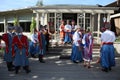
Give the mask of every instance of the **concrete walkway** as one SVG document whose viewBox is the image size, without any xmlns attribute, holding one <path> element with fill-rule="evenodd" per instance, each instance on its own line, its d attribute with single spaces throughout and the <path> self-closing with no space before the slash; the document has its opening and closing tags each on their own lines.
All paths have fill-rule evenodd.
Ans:
<svg viewBox="0 0 120 80">
<path fill-rule="evenodd" d="M 92 68 L 88 69 L 83 67 L 83 63 L 76 64 L 71 62 L 70 60 L 66 59 L 59 59 L 59 55 L 49 55 L 45 56 L 45 59 L 46 63 L 39 63 L 38 60 L 39 59 L 29 58 L 30 63 L 30 67 L 32 71 L 32 72 L 28 74 L 27 75 L 23 69 L 20 69 L 22 70 L 18 73 L 20 74 L 14 74 L 14 72 L 8 72 L 6 66 L 5 62 L 1 59 L 0 60 L 0 80 L 120 80 L 120 58 L 118 55 L 116 58 L 116 67 L 113 68 L 112 71 L 105 73 L 107 72 L 102 72 L 99 64 L 95 64 L 96 58 L 94 58 L 92 64 Z"/>
</svg>

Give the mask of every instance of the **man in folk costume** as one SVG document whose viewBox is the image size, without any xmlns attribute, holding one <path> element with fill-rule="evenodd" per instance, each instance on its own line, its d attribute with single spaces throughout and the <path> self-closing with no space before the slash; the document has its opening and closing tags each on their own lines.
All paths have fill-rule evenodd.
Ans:
<svg viewBox="0 0 120 80">
<path fill-rule="evenodd" d="M 93 43 L 93 39 L 92 35 L 89 28 L 88 30 L 87 28 L 86 32 L 83 37 L 82 42 L 84 46 L 84 52 L 83 57 L 84 63 L 84 67 L 90 68 L 90 66 L 91 68 L 90 63 L 92 59 L 92 51 Z"/>
<path fill-rule="evenodd" d="M 75 25 L 75 21 L 73 19 L 71 23 L 72 31 L 71 30 L 72 35 L 73 35 L 77 27 L 77 25 Z"/>
<path fill-rule="evenodd" d="M 64 40 L 65 34 L 64 30 L 65 24 L 64 26 L 64 21 L 62 19 L 61 24 L 59 29 L 60 31 L 60 37 L 61 43 L 62 45 Z"/>
<path fill-rule="evenodd" d="M 106 29 L 105 28 L 105 27 L 102 27 L 101 30 L 101 36 L 102 34 Z M 96 62 L 96 63 L 100 63 L 100 54 Z M 100 48 L 100 52 L 101 54 L 101 50 Z M 100 46 L 102 46 L 101 44 Z"/>
<path fill-rule="evenodd" d="M 67 24 L 66 24 L 64 29 L 65 33 L 65 37 L 64 41 L 65 45 L 67 43 L 71 43 L 72 39 L 71 41 L 71 32 L 72 28 L 70 24 L 69 25 L 69 20 L 67 20 Z"/>
<path fill-rule="evenodd" d="M 82 36 L 81 38 L 79 31 L 80 33 L 80 26 L 77 26 L 76 29 L 75 33 L 73 35 L 73 44 L 72 49 L 71 60 L 75 63 L 82 62 L 83 58 L 82 57 L 81 45 L 80 45 L 82 41 Z"/>
<path fill-rule="evenodd" d="M 100 59 L 101 57 L 100 61 L 101 60 L 102 71 L 109 72 L 107 71 L 111 70 L 111 67 L 115 66 L 115 51 L 114 53 L 115 50 L 113 45 L 113 41 L 114 42 L 116 38 L 114 32 L 110 31 L 111 26 L 110 23 L 106 23 L 108 24 L 105 24 L 106 31 L 103 32 L 101 36 L 101 46 L 102 44 L 101 49 Z"/>
<path fill-rule="evenodd" d="M 41 29 L 38 33 L 38 37 L 39 45 L 39 53 L 38 51 L 39 56 L 39 60 L 41 63 L 45 63 L 45 60 L 44 62 L 43 57 L 46 52 L 46 42 L 45 37 L 42 30 Z"/>
<path fill-rule="evenodd" d="M 37 31 L 38 30 L 34 29 L 32 34 L 30 38 L 31 39 L 29 47 L 29 52 L 33 58 L 37 57 L 35 55 L 37 54 L 38 50 L 37 51 L 38 45 L 38 38 Z"/>
<path fill-rule="evenodd" d="M 5 33 L 2 35 L 2 39 L 5 43 L 6 47 L 5 47 L 4 60 L 5 60 L 7 65 L 8 71 L 13 71 L 14 70 L 13 67 L 14 67 L 13 64 L 12 51 L 12 41 L 14 36 L 13 36 L 12 32 L 13 30 L 13 26 L 8 26 L 8 30 L 7 28 L 8 32 L 9 33 Z"/>
<path fill-rule="evenodd" d="M 12 55 L 14 58 L 15 72 L 17 74 L 18 74 L 20 67 L 24 67 L 23 68 L 26 72 L 27 73 L 31 72 L 29 69 L 28 53 L 28 40 L 27 36 L 23 35 L 22 32 L 23 31 L 21 27 L 16 27 L 16 36 L 14 36 L 12 43 Z"/>
</svg>

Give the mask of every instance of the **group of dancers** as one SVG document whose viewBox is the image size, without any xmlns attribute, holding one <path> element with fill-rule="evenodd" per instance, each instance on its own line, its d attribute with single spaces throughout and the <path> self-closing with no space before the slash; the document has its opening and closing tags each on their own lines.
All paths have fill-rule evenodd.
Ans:
<svg viewBox="0 0 120 80">
<path fill-rule="evenodd" d="M 65 26 L 64 21 L 60 22 L 62 23 L 60 26 L 60 33 L 61 43 L 64 44 L 68 43 L 72 43 L 72 46 L 71 59 L 74 63 L 78 63 L 84 61 L 84 67 L 91 68 L 91 63 L 90 63 L 92 60 L 92 48 L 94 44 L 92 43 L 94 43 L 94 39 L 90 30 L 90 29 L 83 30 L 81 26 L 75 25 L 75 21 L 72 21 L 70 26 L 69 20 L 68 19 Z M 101 40 L 100 56 L 97 61 L 96 63 L 100 63 L 102 68 L 101 70 L 106 72 L 111 71 L 112 67 L 115 66 L 115 52 L 113 44 L 116 38 L 115 35 L 115 33 L 110 30 L 111 26 L 110 23 L 106 23 L 103 29 L 101 30 L 103 31 L 100 38 Z"/>
<path fill-rule="evenodd" d="M 23 31 L 22 27 L 18 26 L 8 26 L 7 31 L 7 32 L 1 35 L 0 38 L 2 40 L 5 42 L 4 61 L 6 61 L 7 67 L 9 72 L 10 71 L 15 71 L 16 74 L 18 74 L 22 66 L 23 68 L 26 72 L 26 73 L 30 73 L 31 71 L 29 67 L 29 62 L 28 57 L 30 56 L 34 57 L 36 53 L 38 56 L 39 60 L 41 63 L 45 63 L 45 60 L 44 62 L 43 57 L 46 52 L 46 48 L 47 48 L 49 47 L 45 45 L 49 43 L 45 40 L 45 37 L 49 36 L 47 34 L 47 30 L 42 30 L 41 28 L 38 32 L 36 29 L 33 29 L 33 34 L 32 32 L 30 40 L 31 39 L 30 41 L 27 36 L 26 36 L 22 33 Z M 45 32 L 46 34 L 46 35 L 44 34 Z"/>
<path fill-rule="evenodd" d="M 0 35 L 0 39 L 4 41 L 6 46 L 5 47 L 4 56 L 4 60 L 5 60 L 7 65 L 8 71 L 15 71 L 16 74 L 18 74 L 21 67 L 23 67 L 23 68 L 26 72 L 27 73 L 31 72 L 30 68 L 29 67 L 29 59 L 28 61 L 29 53 L 34 58 L 37 53 L 40 62 L 42 63 L 46 63 L 45 62 L 43 59 L 43 57 L 46 52 L 47 49 L 48 51 L 49 41 L 49 34 L 47 29 L 39 29 L 38 31 L 35 29 L 33 29 L 33 31 L 31 35 L 30 40 L 27 39 L 29 38 L 22 33 L 23 31 L 22 27 L 18 26 L 14 27 L 12 26 L 8 26 L 7 30 L 8 31 L 1 36 Z M 84 61 L 84 67 L 91 68 L 92 54 L 92 49 L 94 40 L 91 32 L 90 29 L 83 30 L 83 28 L 77 25 L 75 25 L 75 21 L 72 21 L 70 26 L 69 20 L 67 20 L 67 24 L 65 25 L 63 20 L 62 23 L 60 26 L 60 34 L 61 44 L 67 44 L 72 43 L 72 46 L 71 59 L 74 63 L 78 63 Z M 110 31 L 110 28 L 111 26 L 108 22 L 105 26 L 104 31 L 101 35 L 101 43 L 100 56 L 99 60 L 103 71 L 107 72 L 111 70 L 114 65 L 115 67 L 115 57 L 114 48 L 113 44 L 116 38 L 114 32 Z"/>
</svg>

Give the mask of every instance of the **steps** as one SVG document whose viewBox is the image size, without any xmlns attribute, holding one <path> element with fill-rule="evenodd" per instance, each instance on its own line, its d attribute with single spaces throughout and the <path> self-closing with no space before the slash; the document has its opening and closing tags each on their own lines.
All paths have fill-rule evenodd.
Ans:
<svg viewBox="0 0 120 80">
<path fill-rule="evenodd" d="M 70 59 L 70 57 L 72 49 L 72 45 L 62 45 L 60 46 L 59 45 L 55 46 L 49 47 L 49 50 L 48 55 L 59 55 L 59 58 L 62 59 Z M 99 50 L 100 46 L 99 44 L 94 44 L 93 47 L 93 57 L 99 56 L 99 54 L 100 48 Z"/>
</svg>

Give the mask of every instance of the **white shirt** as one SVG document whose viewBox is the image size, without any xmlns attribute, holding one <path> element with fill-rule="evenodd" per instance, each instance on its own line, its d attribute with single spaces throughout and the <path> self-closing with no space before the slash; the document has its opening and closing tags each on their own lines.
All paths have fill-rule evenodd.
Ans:
<svg viewBox="0 0 120 80">
<path fill-rule="evenodd" d="M 71 25 L 67 25 L 69 24 L 65 25 L 65 28 L 64 29 L 66 33 L 67 29 L 70 33 L 72 29 Z"/>
<path fill-rule="evenodd" d="M 81 45 L 77 42 L 81 40 L 79 32 L 76 31 L 73 35 L 73 43 L 77 46 Z"/>
<path fill-rule="evenodd" d="M 116 38 L 114 32 L 110 31 L 111 30 L 107 30 L 101 34 L 101 41 L 104 42 L 114 42 Z"/>
<path fill-rule="evenodd" d="M 33 43 L 37 43 L 38 42 L 38 38 L 37 34 L 32 34 L 31 36 L 31 40 Z"/>
</svg>

